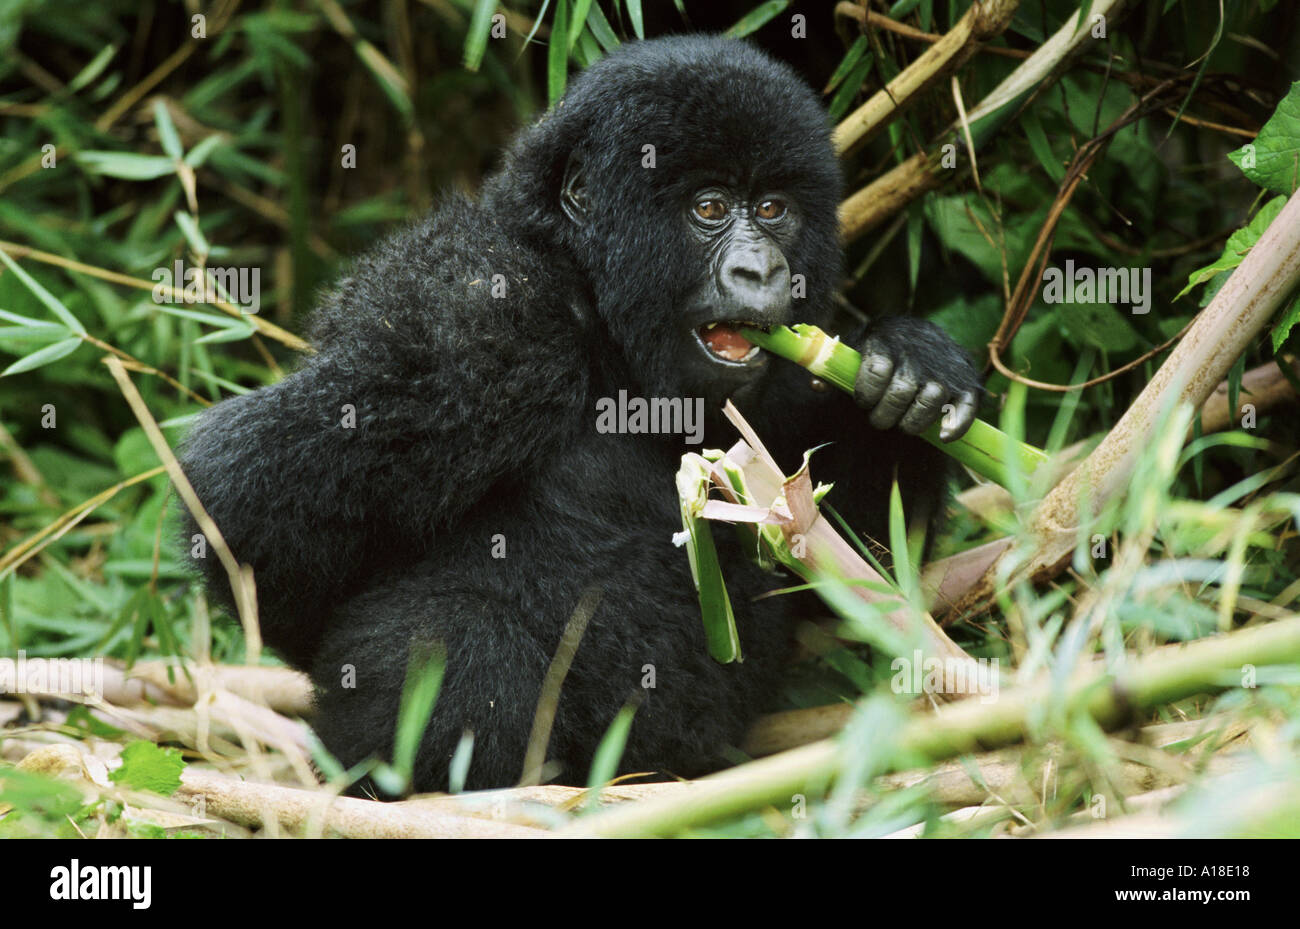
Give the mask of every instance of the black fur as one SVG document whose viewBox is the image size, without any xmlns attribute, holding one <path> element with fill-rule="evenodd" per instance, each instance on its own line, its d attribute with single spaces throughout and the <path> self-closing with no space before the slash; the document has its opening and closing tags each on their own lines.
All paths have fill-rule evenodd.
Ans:
<svg viewBox="0 0 1300 929">
<path fill-rule="evenodd" d="M 476 734 L 468 787 L 505 786 L 518 780 L 544 674 L 583 591 L 595 584 L 603 593 L 563 687 L 547 757 L 561 765 L 559 781 L 584 783 L 594 748 L 622 705 L 641 695 L 622 768 L 695 775 L 715 767 L 772 695 L 795 611 L 789 598 L 751 598 L 786 581 L 759 572 L 717 531 L 746 660 L 724 667 L 708 657 L 685 552 L 669 542 L 680 521 L 673 480 L 684 447 L 681 436 L 598 434 L 595 400 L 618 395 L 706 398 L 713 412 L 729 394 L 786 468 L 793 470 L 805 448 L 834 441 L 813 459 L 816 478 L 837 483 L 830 500 L 867 534 L 886 539 L 886 500 L 896 472 L 913 512 L 933 512 L 941 498 L 946 456 L 910 435 L 873 429 L 848 395 L 811 389 L 806 371 L 771 358 L 744 384 L 704 379 L 681 359 L 683 296 L 711 270 L 682 218 L 693 190 L 707 180 L 784 190 L 801 215 L 798 237 L 783 250 L 791 271 L 805 276 L 808 296 L 791 307 L 792 319 L 827 324 L 841 262 L 835 222 L 841 182 L 821 105 L 791 70 L 745 43 L 693 36 L 628 45 L 580 75 L 560 105 L 519 135 L 477 204 L 457 197 L 358 261 L 317 310 L 311 335 L 318 352 L 280 383 L 221 403 L 202 416 L 184 447 L 183 467 L 239 560 L 254 567 L 264 639 L 296 666 L 309 669 L 319 691 L 316 731 L 344 765 L 390 754 L 410 648 L 440 641 L 448 653 L 445 679 L 417 761 L 416 788 L 446 788 L 448 759 L 466 729 Z M 916 361 L 924 376 L 961 391 L 977 383 L 967 359 L 946 338 Z M 575 224 L 560 210 L 560 186 L 575 155 L 585 170 L 590 221 Z M 930 324 L 894 320 L 874 336 L 902 354 Z M 230 603 L 224 575 L 212 554 L 201 565 L 212 593 Z M 735 433 L 711 411 L 704 446 L 730 446 Z M 491 557 L 496 534 L 505 536 L 506 558 Z M 645 144 L 654 145 L 656 167 L 642 168 Z M 356 687 L 340 687 L 346 665 L 355 668 Z M 656 687 L 642 689 L 645 665 L 653 665 Z M 348 403 L 356 408 L 356 428 L 342 427 Z M 491 295 L 495 274 L 504 276 L 506 296 Z"/>
</svg>

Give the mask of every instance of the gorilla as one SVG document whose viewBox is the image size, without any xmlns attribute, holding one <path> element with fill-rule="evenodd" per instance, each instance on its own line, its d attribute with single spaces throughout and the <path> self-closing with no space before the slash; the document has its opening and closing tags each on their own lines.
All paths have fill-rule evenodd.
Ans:
<svg viewBox="0 0 1300 929">
<path fill-rule="evenodd" d="M 316 733 L 341 764 L 389 758 L 409 659 L 436 646 L 445 653 L 445 675 L 416 759 L 413 789 L 446 790 L 449 760 L 465 732 L 474 734 L 467 788 L 506 787 L 519 782 L 544 680 L 571 616 L 588 589 L 600 594 L 562 685 L 545 754 L 555 782 L 584 784 L 597 746 L 621 707 L 638 700 L 620 770 L 694 776 L 721 767 L 758 711 L 771 704 L 801 601 L 760 595 L 786 582 L 755 567 L 729 533 L 716 533 L 745 660 L 723 666 L 709 657 L 686 553 L 670 541 L 681 527 L 674 478 L 688 439 L 679 432 L 597 429 L 598 402 L 620 396 L 703 401 L 705 445 L 727 447 L 736 435 L 718 411 L 729 397 L 790 471 L 816 445 L 816 477 L 836 483 L 830 502 L 864 535 L 886 540 L 889 488 L 898 479 L 910 519 L 932 519 L 943 507 L 948 458 L 914 434 L 943 419 L 948 440 L 966 431 L 982 388 L 969 358 L 928 321 L 886 316 L 851 338 L 865 354 L 855 396 L 827 389 L 798 366 L 769 356 L 743 338 L 739 325 L 830 324 L 842 265 L 836 217 L 842 182 L 824 109 L 793 71 L 745 42 L 698 35 L 629 43 L 588 68 L 549 112 L 519 133 L 477 199 L 451 196 L 432 215 L 377 245 L 319 302 L 309 333 L 316 351 L 284 380 L 214 406 L 199 417 L 182 450 L 183 468 L 239 561 L 253 567 L 263 639 L 292 665 L 309 671 L 317 691 Z M 230 587 L 215 557 L 196 563 L 214 597 L 230 606 Z"/>
</svg>

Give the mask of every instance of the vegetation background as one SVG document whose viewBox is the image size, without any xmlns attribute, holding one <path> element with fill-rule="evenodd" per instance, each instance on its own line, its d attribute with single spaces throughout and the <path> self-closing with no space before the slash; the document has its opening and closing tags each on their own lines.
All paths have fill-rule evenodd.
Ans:
<svg viewBox="0 0 1300 929">
<path fill-rule="evenodd" d="M 200 407 L 273 381 L 294 365 L 305 312 L 347 259 L 451 190 L 474 191 L 512 133 L 558 97 L 567 76 L 623 40 L 686 31 L 727 31 L 769 48 L 821 91 L 835 121 L 876 92 L 962 17 L 967 0 L 842 3 L 733 0 L 520 0 L 362 0 L 0 0 L 0 250 L 12 261 L 0 270 L 0 458 L 0 655 L 140 658 L 179 655 L 233 665 L 246 661 L 245 637 L 235 618 L 211 614 L 169 529 L 178 505 L 144 432 L 102 359 L 117 356 L 173 446 Z M 1114 134 L 1068 203 L 1052 242 L 1052 264 L 1152 269 L 1151 313 L 1138 316 L 1110 303 L 1034 305 L 1002 355 L 1009 368 L 1055 385 L 1121 372 L 1081 392 L 1027 391 L 1017 412 L 1027 442 L 1055 449 L 1109 430 L 1149 380 L 1173 341 L 1228 276 L 1185 294 L 1191 273 L 1221 258 L 1227 241 L 1268 199 L 1227 156 L 1256 135 L 1300 77 L 1300 7 L 1274 0 L 1136 2 L 1011 124 L 979 149 L 979 186 L 966 175 L 931 191 L 848 245 L 845 315 L 919 312 L 937 321 L 982 361 L 1077 152 L 1156 86 L 1164 88 Z M 1289 395 L 1234 440 L 1203 444 L 1176 467 L 1146 469 L 1128 497 L 1090 527 L 1110 539 L 1142 537 L 1138 571 L 1163 566 L 1166 576 L 1128 574 L 1098 636 L 1137 650 L 1290 614 L 1299 593 L 1294 519 L 1236 524 L 1223 515 L 1269 499 L 1290 513 L 1300 418 Z M 1060 824 L 1107 796 L 1122 804 L 1135 750 L 1074 719 L 1032 734 L 1017 772 L 1056 757 L 1062 782 L 960 828 L 938 815 L 971 803 L 910 787 L 869 808 L 830 802 L 805 818 L 756 806 L 719 827 L 729 834 L 878 834 L 921 821 L 932 834 Z M 856 729 L 855 781 L 871 792 L 874 776 L 897 765 L 887 738 L 889 665 L 856 645 L 813 638 L 779 705 L 794 709 L 876 694 L 874 723 Z M 1028 588 L 953 632 L 976 655 L 1048 662 L 1068 617 L 1107 566 L 1077 567 L 1050 590 Z M 1185 720 L 1228 711 L 1267 722 L 1274 764 L 1295 775 L 1300 676 L 1293 667 L 1254 691 L 1168 704 L 1148 722 Z M 1027 0 L 1004 31 L 959 70 L 960 95 L 968 110 L 1081 8 L 1074 0 Z M 960 113 L 945 80 L 844 163 L 850 192 L 927 147 Z M 189 264 L 260 269 L 261 309 L 257 318 L 151 299 L 155 273 L 179 259 Z M 69 833 L 64 807 L 0 767 L 0 833 Z M 8 701 L 0 755 L 17 762 L 37 731 L 87 738 L 94 716 L 68 718 L 30 701 Z M 1019 528 L 1012 510 L 993 518 L 956 505 L 941 555 Z M 1234 376 L 1288 354 L 1287 319 L 1240 357 Z M 1198 783 L 1207 759 L 1148 763 L 1175 786 Z M 1008 377 L 991 369 L 985 417 L 996 421 L 1010 393 Z M 1149 533 L 1131 508 L 1152 500 L 1180 518 Z M 1266 828 L 1300 833 L 1295 802 Z M 868 24 L 867 10 L 930 38 Z M 491 36 L 495 13 L 504 15 L 505 38 Z M 78 804 L 77 823 L 105 814 Z M 158 737 L 201 757 L 186 738 Z M 1226 621 L 1220 593 L 1232 575 Z M 1263 828 L 1257 818 L 1226 831 Z"/>
</svg>

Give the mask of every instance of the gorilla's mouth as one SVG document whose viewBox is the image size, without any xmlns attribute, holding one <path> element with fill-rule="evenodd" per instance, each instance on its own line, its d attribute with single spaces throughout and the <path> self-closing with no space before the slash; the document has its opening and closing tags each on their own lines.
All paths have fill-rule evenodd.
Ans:
<svg viewBox="0 0 1300 929">
<path fill-rule="evenodd" d="M 755 360 L 760 353 L 760 349 L 741 334 L 740 329 L 744 327 L 755 328 L 763 328 L 754 322 L 737 320 L 706 323 L 695 330 L 696 338 L 714 360 L 732 364 L 745 364 Z"/>
</svg>

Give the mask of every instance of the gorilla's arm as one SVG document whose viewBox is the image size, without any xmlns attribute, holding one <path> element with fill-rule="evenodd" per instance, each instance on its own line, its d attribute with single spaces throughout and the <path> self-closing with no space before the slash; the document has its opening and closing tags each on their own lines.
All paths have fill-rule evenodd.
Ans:
<svg viewBox="0 0 1300 929">
<path fill-rule="evenodd" d="M 319 628 L 288 628 L 290 616 L 314 616 L 379 568 L 410 561 L 498 480 L 562 446 L 584 408 L 586 370 L 567 298 L 554 282 L 566 276 L 499 231 L 476 207 L 462 202 L 393 237 L 358 262 L 314 317 L 313 341 L 319 350 L 296 372 L 273 386 L 227 400 L 202 415 L 185 444 L 182 465 L 238 560 L 253 566 L 265 639 L 299 664 L 313 651 Z M 200 561 L 210 589 L 228 597 L 228 584 L 215 556 Z M 198 530 L 188 521 L 185 537 Z"/>
</svg>

